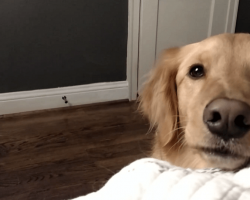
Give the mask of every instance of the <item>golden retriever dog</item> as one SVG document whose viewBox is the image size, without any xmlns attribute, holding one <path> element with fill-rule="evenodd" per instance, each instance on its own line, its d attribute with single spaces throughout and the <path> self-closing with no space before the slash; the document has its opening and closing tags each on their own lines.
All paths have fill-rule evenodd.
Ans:
<svg viewBox="0 0 250 200">
<path fill-rule="evenodd" d="M 152 153 L 152 157 L 168 161 L 174 165 L 196 169 L 213 167 L 228 170 L 235 170 L 240 169 L 248 165 L 250 160 L 250 34 L 221 34 L 204 40 L 198 43 L 191 44 L 183 47 L 170 49 L 163 52 L 151 73 L 140 95 L 140 108 L 145 115 L 150 119 L 151 126 L 156 128 L 155 138 Z"/>
</svg>

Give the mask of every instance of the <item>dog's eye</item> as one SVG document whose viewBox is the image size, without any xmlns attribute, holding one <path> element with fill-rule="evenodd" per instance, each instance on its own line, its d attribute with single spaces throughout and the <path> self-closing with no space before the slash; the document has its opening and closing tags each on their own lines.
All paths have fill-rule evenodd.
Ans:
<svg viewBox="0 0 250 200">
<path fill-rule="evenodd" d="M 189 75 L 194 78 L 199 78 L 203 76 L 204 76 L 204 69 L 203 65 L 198 64 L 193 66 L 192 66 L 189 72 Z"/>
</svg>

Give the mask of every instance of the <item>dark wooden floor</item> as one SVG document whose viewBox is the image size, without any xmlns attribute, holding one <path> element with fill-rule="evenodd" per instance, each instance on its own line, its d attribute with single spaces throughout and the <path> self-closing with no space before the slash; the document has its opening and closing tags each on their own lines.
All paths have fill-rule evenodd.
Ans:
<svg viewBox="0 0 250 200">
<path fill-rule="evenodd" d="M 124 166 L 133 161 L 139 158 L 146 157 L 149 153 L 152 134 L 147 134 L 148 124 L 136 111 L 137 105 L 135 102 L 113 102 L 115 103 L 102 104 L 87 106 L 83 106 L 31 113 L 0 117 L 0 200 L 56 200 L 67 199 L 87 194 L 100 188 L 110 177 Z"/>
</svg>

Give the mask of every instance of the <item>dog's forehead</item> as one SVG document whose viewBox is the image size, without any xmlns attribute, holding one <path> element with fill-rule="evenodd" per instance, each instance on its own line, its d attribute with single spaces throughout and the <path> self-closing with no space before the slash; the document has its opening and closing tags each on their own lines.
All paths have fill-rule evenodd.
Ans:
<svg viewBox="0 0 250 200">
<path fill-rule="evenodd" d="M 230 60 L 234 60 L 242 62 L 250 62 L 250 35 L 248 34 L 223 34 L 215 36 L 214 36 L 200 42 L 199 45 L 200 50 L 201 54 L 201 58 L 207 59 L 207 56 L 210 56 L 212 58 L 226 57 L 226 58 L 230 57 Z"/>
<path fill-rule="evenodd" d="M 226 67 L 223 65 L 227 65 L 227 68 L 233 67 L 237 65 L 238 67 L 242 66 L 250 68 L 250 34 L 221 34 L 204 40 L 198 43 L 191 45 L 186 46 L 185 50 L 189 55 L 182 61 L 186 61 L 190 64 L 194 62 L 203 64 L 208 67 L 212 67 L 216 64 L 222 67 Z"/>
</svg>

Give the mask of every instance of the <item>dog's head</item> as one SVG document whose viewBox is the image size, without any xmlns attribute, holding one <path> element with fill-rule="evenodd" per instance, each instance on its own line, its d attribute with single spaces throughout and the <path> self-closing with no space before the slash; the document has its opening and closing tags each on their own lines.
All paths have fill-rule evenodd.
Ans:
<svg viewBox="0 0 250 200">
<path fill-rule="evenodd" d="M 162 148 L 164 153 L 175 152 L 175 157 L 180 154 L 184 155 L 186 151 L 192 151 L 193 155 L 198 155 L 205 164 L 204 167 L 218 167 L 228 169 L 234 169 L 242 166 L 250 159 L 250 35 L 246 34 L 221 34 L 197 43 L 178 48 L 167 50 L 162 54 L 156 66 L 152 71 L 148 81 L 145 85 L 140 98 L 142 111 L 149 119 L 152 124 L 157 127 L 157 138 L 158 148 Z M 185 154 L 190 157 L 191 154 Z"/>
</svg>

